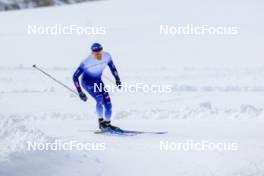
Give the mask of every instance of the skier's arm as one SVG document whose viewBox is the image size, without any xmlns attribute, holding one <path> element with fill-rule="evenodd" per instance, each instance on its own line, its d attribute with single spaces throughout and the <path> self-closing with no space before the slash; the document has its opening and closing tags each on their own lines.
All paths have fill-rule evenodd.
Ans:
<svg viewBox="0 0 264 176">
<path fill-rule="evenodd" d="M 81 66 L 79 66 L 73 75 L 73 81 L 76 88 L 79 94 L 80 93 L 82 92 L 82 90 L 78 79 L 79 77 L 83 72 L 83 70 Z"/>
<path fill-rule="evenodd" d="M 120 82 L 120 78 L 118 74 L 117 70 L 112 60 L 110 60 L 108 64 L 109 67 L 111 71 L 113 76 L 114 76 L 115 80 Z"/>
<path fill-rule="evenodd" d="M 111 59 L 108 64 L 109 67 L 112 73 L 112 74 L 115 78 L 117 87 L 120 89 L 121 87 L 121 83 L 120 78 L 118 74 L 117 70 L 112 60 L 113 59 Z"/>
<path fill-rule="evenodd" d="M 86 101 L 87 101 L 87 96 L 83 93 L 78 79 L 79 77 L 83 72 L 83 70 L 81 66 L 79 66 L 77 70 L 75 72 L 73 76 L 73 78 L 74 84 L 78 92 L 79 96 L 81 99 L 81 100 Z"/>
</svg>

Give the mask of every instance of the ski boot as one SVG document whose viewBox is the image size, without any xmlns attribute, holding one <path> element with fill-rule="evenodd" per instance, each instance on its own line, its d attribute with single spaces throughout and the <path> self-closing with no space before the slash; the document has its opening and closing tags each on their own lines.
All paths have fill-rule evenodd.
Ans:
<svg viewBox="0 0 264 176">
<path fill-rule="evenodd" d="M 99 127 L 101 131 L 106 132 L 121 132 L 122 130 L 118 127 L 111 125 L 111 121 L 105 121 L 104 119 L 100 118 L 99 121 Z"/>
</svg>

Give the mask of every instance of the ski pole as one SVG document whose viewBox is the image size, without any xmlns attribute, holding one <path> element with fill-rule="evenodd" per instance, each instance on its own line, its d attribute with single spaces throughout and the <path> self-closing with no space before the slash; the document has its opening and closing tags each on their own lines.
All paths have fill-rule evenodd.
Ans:
<svg viewBox="0 0 264 176">
<path fill-rule="evenodd" d="M 76 92 L 72 89 L 63 83 L 52 76 L 46 72 L 35 65 L 33 65 L 33 69 L 34 68 L 39 71 L 45 75 L 59 84 L 74 94 L 78 96 L 79 96 L 77 92 Z"/>
</svg>

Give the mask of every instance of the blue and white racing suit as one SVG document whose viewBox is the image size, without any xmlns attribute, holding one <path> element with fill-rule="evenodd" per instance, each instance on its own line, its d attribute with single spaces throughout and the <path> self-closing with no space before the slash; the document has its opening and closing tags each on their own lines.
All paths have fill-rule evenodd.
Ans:
<svg viewBox="0 0 264 176">
<path fill-rule="evenodd" d="M 110 66 L 109 67 L 116 81 L 120 81 L 117 70 L 114 64 L 110 54 L 106 52 L 103 52 L 102 57 L 99 59 L 94 58 L 92 55 L 89 55 L 80 65 L 75 72 L 73 76 L 73 80 L 79 94 L 80 93 L 82 92 L 82 87 L 95 99 L 96 103 L 96 111 L 98 115 L 98 118 L 103 118 L 103 106 L 105 109 L 104 115 L 106 121 L 110 121 L 112 112 L 112 106 L 111 102 L 110 97 L 107 91 L 105 91 L 104 84 L 101 79 L 102 73 L 106 66 Z M 81 84 L 81 86 L 80 86 L 78 78 L 82 75 Z M 96 84 L 98 87 L 102 86 L 101 89 L 94 89 Z"/>
</svg>

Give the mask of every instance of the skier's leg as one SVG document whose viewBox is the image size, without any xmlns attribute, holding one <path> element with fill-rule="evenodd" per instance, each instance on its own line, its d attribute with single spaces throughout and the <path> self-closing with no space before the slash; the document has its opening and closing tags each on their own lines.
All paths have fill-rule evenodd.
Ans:
<svg viewBox="0 0 264 176">
<path fill-rule="evenodd" d="M 112 105 L 110 97 L 108 91 L 106 89 L 102 89 L 104 90 L 102 94 L 103 96 L 103 101 L 105 109 L 105 127 L 109 128 L 114 131 L 118 132 L 119 131 L 120 133 L 121 129 L 120 128 L 115 126 L 111 125 L 111 121 L 112 109 Z"/>
<path fill-rule="evenodd" d="M 99 119 L 102 119 L 103 117 L 103 96 L 101 94 L 97 94 L 95 95 L 96 105 L 96 109 L 98 116 Z"/>
<path fill-rule="evenodd" d="M 102 91 L 96 90 L 94 92 L 94 87 L 92 86 L 83 86 L 88 93 L 95 99 L 97 104 L 96 105 L 97 112 L 99 119 L 99 128 L 104 131 L 105 130 L 117 130 L 121 128 L 116 127 L 111 125 L 111 122 L 112 106 L 111 102 L 110 97 L 104 86 L 103 82 L 101 82 L 103 88 Z M 103 119 L 103 105 L 105 108 L 105 119 Z"/>
<path fill-rule="evenodd" d="M 86 84 L 83 82 L 82 81 L 82 85 L 84 88 L 91 96 L 92 97 L 95 99 L 96 103 L 96 111 L 99 119 L 102 119 L 103 117 L 103 97 L 101 93 L 96 91 L 94 91 L 94 87 L 90 85 Z"/>
<path fill-rule="evenodd" d="M 114 127 L 111 123 L 112 107 L 111 100 L 109 95 L 108 92 L 104 92 L 103 96 L 104 100 L 105 114 L 105 121 L 107 126 L 112 130 L 117 132 L 121 132 L 122 131 L 119 127 L 115 126 Z"/>
<path fill-rule="evenodd" d="M 105 121 L 110 122 L 112 113 L 112 106 L 110 97 L 108 92 L 104 85 L 105 84 L 101 81 L 100 83 L 102 87 L 102 90 L 100 95 L 101 95 L 103 99 L 103 103 L 105 110 L 104 114 L 105 120 Z"/>
<path fill-rule="evenodd" d="M 103 95 L 103 101 L 105 109 L 105 120 L 107 121 L 111 121 L 112 109 L 112 105 L 110 97 L 108 93 L 109 92 L 104 92 Z"/>
</svg>

